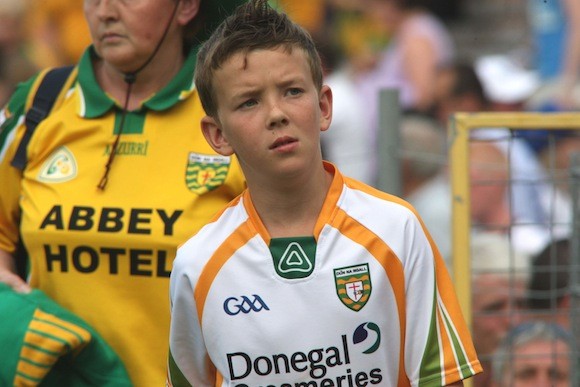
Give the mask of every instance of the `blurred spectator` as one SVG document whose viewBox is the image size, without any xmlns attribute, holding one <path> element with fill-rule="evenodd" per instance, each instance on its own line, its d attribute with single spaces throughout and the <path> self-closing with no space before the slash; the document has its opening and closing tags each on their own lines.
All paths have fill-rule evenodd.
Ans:
<svg viewBox="0 0 580 387">
<path fill-rule="evenodd" d="M 490 170 L 496 162 L 509 163 L 509 169 L 503 168 L 503 179 L 510 179 L 511 183 L 503 187 L 505 199 L 494 202 L 486 193 L 472 205 L 483 207 L 489 205 L 495 215 L 485 213 L 489 209 L 481 208 L 475 216 L 474 220 L 480 223 L 482 215 L 488 220 L 503 213 L 503 226 L 516 226 L 511 229 L 515 245 L 527 254 L 537 254 L 544 248 L 552 236 L 563 237 L 570 234 L 571 208 L 569 199 L 553 186 L 546 171 L 535 154 L 518 134 L 505 128 L 483 128 L 471 131 L 472 141 L 488 145 L 479 145 L 474 157 L 478 158 L 481 168 L 471 172 L 482 174 L 494 172 L 497 176 L 499 170 L 494 171 Z M 513 94 L 510 98 L 502 98 L 498 96 L 503 86 L 495 84 L 504 79 L 511 78 L 505 74 L 494 81 L 492 74 L 503 72 L 492 69 L 502 66 L 503 59 L 494 65 L 492 60 L 490 66 L 480 66 L 479 74 L 473 64 L 466 62 L 458 62 L 440 69 L 438 80 L 438 100 L 436 112 L 437 117 L 444 123 L 456 112 L 478 113 L 506 108 L 509 104 L 514 109 L 522 109 L 521 103 L 532 90 L 534 81 L 526 73 L 515 72 L 513 82 L 514 90 L 507 90 L 505 95 Z M 494 189 L 485 180 L 490 178 L 473 176 L 481 181 L 476 184 L 482 191 Z M 487 84 L 481 81 L 480 72 L 485 77 Z M 496 100 L 495 104 L 490 101 L 490 96 Z M 502 154 L 490 148 L 496 147 Z M 496 194 L 500 187 L 496 185 L 495 190 Z"/>
<path fill-rule="evenodd" d="M 82 1 L 58 0 L 43 0 L 41 1 L 34 1 L 34 5 L 30 7 L 27 17 L 27 25 L 30 43 L 32 44 L 33 56 L 36 65 L 42 68 L 54 66 L 68 65 L 77 63 L 85 49 L 91 42 L 90 34 L 83 15 L 83 5 Z"/>
<path fill-rule="evenodd" d="M 418 6 L 415 0 L 364 0 L 360 3 L 369 18 L 376 20 L 384 29 L 384 33 L 390 38 L 388 46 L 382 52 L 375 67 L 357 76 L 357 83 L 367 107 L 367 114 L 372 130 L 378 130 L 379 92 L 383 89 L 391 88 L 399 90 L 400 105 L 403 111 L 410 110 L 424 112 L 428 112 L 432 109 L 435 99 L 437 68 L 453 59 L 454 55 L 454 43 L 445 25 L 427 10 Z"/>
<path fill-rule="evenodd" d="M 538 148 L 538 158 L 545 168 L 556 180 L 557 187 L 562 194 L 572 197 L 574 193 L 571 192 L 570 179 L 571 168 L 575 165 L 579 165 L 580 161 L 580 138 L 578 131 L 568 130 L 553 130 L 542 133 L 544 141 L 542 146 Z M 573 164 L 573 157 L 576 157 L 576 164 Z"/>
<path fill-rule="evenodd" d="M 494 232 L 509 236 L 515 249 L 523 254 L 532 255 L 540 251 L 550 240 L 550 228 L 532 221 L 531 217 L 540 213 L 541 209 L 538 203 L 529 207 L 529 213 L 519 213 L 514 207 L 518 200 L 522 199 L 515 190 L 514 183 L 509 180 L 514 178 L 510 173 L 513 168 L 513 162 L 508 157 L 494 142 L 480 141 L 472 141 L 469 148 L 470 156 L 470 180 L 471 196 L 470 201 L 471 207 L 471 218 L 474 230 L 481 232 Z"/>
<path fill-rule="evenodd" d="M 504 130 L 504 135 L 500 131 L 478 130 L 478 136 L 484 135 L 486 139 L 505 139 L 497 143 L 509 157 L 513 166 L 511 172 L 513 181 L 520 182 L 511 186 L 515 193 L 512 201 L 516 218 L 522 223 L 533 223 L 539 225 L 531 227 L 538 229 L 544 228 L 543 234 L 549 234 L 538 240 L 545 242 L 529 244 L 529 253 L 538 254 L 551 238 L 564 238 L 570 235 L 571 213 L 571 203 L 568 193 L 559 189 L 549 174 L 549 170 L 540 163 L 537 149 L 530 148 L 530 139 L 539 135 L 549 133 L 556 135 L 559 131 L 516 130 L 508 134 Z M 504 56 L 488 56 L 480 58 L 476 63 L 475 69 L 482 82 L 485 93 L 492 111 L 504 111 L 517 112 L 526 111 L 529 100 L 541 83 L 536 72 L 527 70 L 521 65 Z M 542 149 L 547 149 L 551 144 L 546 140 L 542 145 Z M 530 227 L 523 226 L 519 229 L 525 229 Z"/>
<path fill-rule="evenodd" d="M 454 113 L 461 112 L 474 113 L 488 111 L 490 110 L 489 103 L 484 91 L 483 86 L 473 66 L 470 62 L 458 61 L 442 66 L 438 69 L 436 84 L 436 102 L 434 114 L 441 123 L 443 125 L 447 127 L 448 121 Z"/>
<path fill-rule="evenodd" d="M 357 0 L 327 0 L 329 7 L 329 25 L 328 31 L 334 38 L 351 63 L 353 70 L 357 73 L 364 73 L 375 66 L 380 52 L 382 52 L 387 45 L 390 39 L 390 34 L 385 32 L 383 27 L 377 19 L 369 16 L 364 10 L 364 4 Z"/>
<path fill-rule="evenodd" d="M 523 317 L 526 292 L 526 286 L 529 276 L 529 257 L 513 250 L 509 238 L 501 234 L 489 233 L 477 233 L 472 236 L 471 245 L 472 273 L 472 329 L 475 347 L 484 368 L 484 373 L 474 377 L 474 385 L 479 386 L 488 386 L 491 379 L 491 356 L 503 338 L 511 327 L 519 323 Z"/>
<path fill-rule="evenodd" d="M 451 198 L 447 166 L 446 140 L 445 131 L 436 120 L 428 116 L 415 114 L 402 115 L 400 124 L 402 196 L 414 206 L 424 221 L 448 266 L 450 269 L 452 248 L 451 243 Z"/>
<path fill-rule="evenodd" d="M 39 70 L 32 61 L 29 55 L 29 48 L 27 44 L 26 35 L 23 25 L 27 12 L 29 12 L 29 5 L 28 0 L 0 0 L 0 107 L 3 106 L 7 99 L 12 93 L 18 83 L 27 79 Z"/>
<path fill-rule="evenodd" d="M 571 245 L 570 240 L 566 239 L 553 242 L 532 260 L 531 275 L 528 287 L 528 296 L 527 303 L 532 318 L 542 319 L 556 323 L 568 329 L 570 328 L 570 318 L 572 299 L 572 292 L 570 286 L 570 274 L 573 269 L 571 255 Z M 580 314 L 575 317 L 580 319 Z"/>
<path fill-rule="evenodd" d="M 401 162 L 403 186 L 403 195 L 407 198 L 418 192 L 425 182 L 439 174 L 447 163 L 446 156 L 446 140 L 444 128 L 439 125 L 439 123 L 429 116 L 412 113 L 403 115 L 400 124 L 401 154 Z"/>
<path fill-rule="evenodd" d="M 527 0 L 528 18 L 532 36 L 533 66 L 541 78 L 542 86 L 534 96 L 530 104 L 531 110 L 543 109 L 547 106 L 552 106 L 558 110 L 576 110 L 580 108 L 579 74 L 580 70 L 580 2 L 576 0 Z"/>
<path fill-rule="evenodd" d="M 525 323 L 514 328 L 509 333 L 493 355 L 493 380 L 492 387 L 568 387 L 576 384 L 572 381 L 572 369 L 573 359 L 577 359 L 577 353 L 574 340 L 571 334 L 558 325 L 539 321 Z"/>
<path fill-rule="evenodd" d="M 325 70 L 325 77 L 324 82 L 331 87 L 333 99 L 333 113 L 332 122 L 328 130 L 321 133 L 321 140 L 324 158 L 336 164 L 344 174 L 371 185 L 376 185 L 376 175 L 373 165 L 377 148 L 369 128 L 361 118 L 366 115 L 365 105 L 354 84 L 352 64 L 347 56 L 343 55 L 339 45 L 321 36 L 317 40 L 317 44 Z"/>
<path fill-rule="evenodd" d="M 462 14 L 462 8 L 465 2 L 464 0 L 439 0 L 435 1 L 429 0 L 424 0 L 423 2 L 432 12 L 443 20 L 446 21 L 458 20 Z"/>
<path fill-rule="evenodd" d="M 514 57 L 499 54 L 495 55 L 487 55 L 480 57 L 475 61 L 474 66 L 476 73 L 482 84 L 488 103 L 489 110 L 502 112 L 521 111 L 526 110 L 526 104 L 529 99 L 538 89 L 540 85 L 540 80 L 538 75 L 535 71 L 526 69 L 523 64 Z"/>
<path fill-rule="evenodd" d="M 323 32 L 326 22 L 327 4 L 327 0 L 278 0 L 269 2 L 273 5 L 283 9 L 289 16 L 293 20 L 309 31 L 312 35 L 317 35 Z"/>
<path fill-rule="evenodd" d="M 471 187 L 470 207 L 471 211 L 471 219 L 475 228 L 504 233 L 509 232 L 509 227 L 512 221 L 509 203 L 505 198 L 508 192 L 509 176 L 509 161 L 497 146 L 489 142 L 473 142 L 469 143 L 469 167 Z"/>
</svg>

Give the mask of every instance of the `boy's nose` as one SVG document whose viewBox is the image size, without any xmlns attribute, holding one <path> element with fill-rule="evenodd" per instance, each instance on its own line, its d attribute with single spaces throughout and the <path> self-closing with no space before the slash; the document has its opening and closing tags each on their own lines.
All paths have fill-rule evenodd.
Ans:
<svg viewBox="0 0 580 387">
<path fill-rule="evenodd" d="M 289 121 L 287 116 L 284 112 L 278 105 L 279 104 L 273 103 L 270 109 L 269 121 L 268 126 L 270 129 L 274 129 L 280 126 L 287 125 Z"/>
</svg>

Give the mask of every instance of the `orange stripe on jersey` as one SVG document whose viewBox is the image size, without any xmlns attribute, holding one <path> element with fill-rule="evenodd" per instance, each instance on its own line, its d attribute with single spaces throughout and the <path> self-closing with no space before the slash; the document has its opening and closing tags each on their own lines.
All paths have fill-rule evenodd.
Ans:
<svg viewBox="0 0 580 387">
<path fill-rule="evenodd" d="M 349 187 L 388 201 L 402 205 L 412 211 L 420 222 L 424 232 L 427 237 L 432 250 L 434 254 L 436 283 L 444 283 L 449 285 L 438 289 L 441 298 L 446 302 L 444 306 L 449 315 L 449 319 L 453 322 L 460 342 L 464 347 L 464 355 L 467 359 L 467 363 L 474 368 L 475 373 L 481 372 L 482 369 L 472 342 L 470 333 L 464 319 L 460 308 L 452 281 L 447 270 L 443 259 L 437 247 L 422 220 L 414 208 L 407 202 L 400 198 L 367 186 L 360 182 L 345 177 L 345 184 Z M 440 312 L 438 306 L 438 313 Z"/>
<path fill-rule="evenodd" d="M 267 245 L 271 244 L 270 243 L 270 235 L 269 233 L 263 224 L 260 217 L 257 212 L 254 206 L 250 196 L 249 190 L 246 190 L 243 195 L 244 204 L 244 208 L 248 214 L 249 218 L 253 220 L 253 225 L 257 230 L 260 235 Z"/>
<path fill-rule="evenodd" d="M 222 208 L 210 219 L 208 223 L 212 223 L 218 220 L 222 215 L 225 211 L 232 207 L 234 207 L 238 204 L 242 197 L 242 194 L 241 194 L 235 198 L 226 206 Z"/>
<path fill-rule="evenodd" d="M 215 387 L 219 387 L 222 386 L 224 378 L 220 372 L 216 370 L 216 376 Z"/>
<path fill-rule="evenodd" d="M 218 220 L 221 215 L 227 210 L 232 207 L 235 207 L 241 199 L 241 193 L 239 196 L 235 198 L 224 207 L 219 210 L 207 223 L 212 223 Z M 196 233 L 200 230 L 196 230 L 194 234 L 189 236 L 190 237 L 186 239 L 178 244 L 178 248 L 181 248 L 184 243 L 190 238 L 196 235 Z"/>
<path fill-rule="evenodd" d="M 397 308 L 399 317 L 400 337 L 399 359 L 401 359 L 398 372 L 398 387 L 411 386 L 405 372 L 404 352 L 406 317 L 404 275 L 402 264 L 392 250 L 377 236 L 339 208 L 336 215 L 332 220 L 331 225 L 337 227 L 347 237 L 366 247 L 369 251 L 383 267 L 391 285 L 397 304 Z"/>
<path fill-rule="evenodd" d="M 460 342 L 464 345 L 464 349 L 468 364 L 474 364 L 478 363 L 477 355 L 471 339 L 470 340 L 471 335 L 463 317 L 462 311 L 458 302 L 454 288 L 452 285 L 452 281 L 446 269 L 443 260 L 438 253 L 435 257 L 435 273 L 437 283 L 449 283 L 449 287 L 437 288 L 441 299 L 446 300 L 445 308 L 450 317 L 450 321 L 454 322 L 456 331 L 459 336 Z"/>
<path fill-rule="evenodd" d="M 390 194 L 367 185 L 359 181 L 346 177 L 344 177 L 344 181 L 347 187 L 363 192 L 375 197 L 382 199 L 386 201 L 395 203 L 403 206 L 416 213 L 411 205 L 407 202 L 399 197 Z"/>
<path fill-rule="evenodd" d="M 454 353 L 453 347 L 453 343 L 451 342 L 450 333 L 447 328 L 447 325 L 445 319 L 441 314 L 440 308 L 437 308 L 436 311 L 438 323 L 438 334 L 440 342 L 440 353 L 442 353 L 443 359 L 443 370 L 455 369 L 459 369 L 457 362 L 457 359 Z M 447 382 L 445 373 L 442 373 L 441 377 L 443 382 Z M 453 367 L 450 367 L 449 364 L 453 364 Z"/>
<path fill-rule="evenodd" d="M 344 181 L 341 174 L 336 175 L 336 171 L 334 165 L 325 162 L 325 169 L 335 175 L 329 188 L 326 199 L 320 212 L 316 223 L 314 227 L 313 235 L 317 242 L 322 229 L 326 226 L 327 219 L 331 219 L 332 214 L 336 209 L 336 202 L 340 196 L 344 188 Z"/>
<path fill-rule="evenodd" d="M 248 219 L 243 223 L 223 242 L 221 246 L 217 248 L 200 275 L 194 291 L 194 295 L 196 302 L 197 310 L 200 324 L 201 324 L 203 311 L 208 292 L 216 276 L 228 259 L 232 257 L 237 250 L 248 242 L 257 232 L 251 227 Z"/>
</svg>

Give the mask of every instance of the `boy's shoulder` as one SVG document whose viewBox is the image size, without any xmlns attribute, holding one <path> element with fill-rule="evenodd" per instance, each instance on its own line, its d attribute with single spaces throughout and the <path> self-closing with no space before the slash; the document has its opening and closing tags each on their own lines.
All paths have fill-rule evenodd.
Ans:
<svg viewBox="0 0 580 387">
<path fill-rule="evenodd" d="M 342 204 L 348 207 L 355 207 L 373 213 L 381 213 L 384 211 L 395 211 L 402 215 L 406 214 L 409 216 L 417 215 L 415 208 L 407 201 L 400 197 L 380 190 L 367 184 L 348 177 L 344 177 L 345 186 L 351 194 L 346 196 L 349 198 Z"/>
<path fill-rule="evenodd" d="M 215 215 L 213 219 L 206 224 L 178 248 L 176 261 L 189 260 L 187 259 L 200 260 L 207 260 L 219 246 L 239 228 L 239 226 L 247 220 L 249 216 L 245 209 L 243 199 L 243 195 L 240 195 L 234 199 L 224 208 Z"/>
<path fill-rule="evenodd" d="M 216 251 L 227 242 L 248 219 L 249 215 L 246 211 L 243 200 L 243 194 L 233 200 L 210 221 L 178 248 L 175 258 L 173 262 L 172 277 L 177 278 L 183 276 L 190 278 L 191 281 L 196 281 L 196 279 L 215 255 Z"/>
</svg>

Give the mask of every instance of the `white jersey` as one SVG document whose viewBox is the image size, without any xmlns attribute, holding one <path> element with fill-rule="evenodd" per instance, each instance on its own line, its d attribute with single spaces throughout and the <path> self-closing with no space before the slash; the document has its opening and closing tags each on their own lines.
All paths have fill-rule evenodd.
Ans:
<svg viewBox="0 0 580 387">
<path fill-rule="evenodd" d="M 248 191 L 230 204 L 217 218 L 179 248 L 171 276 L 170 290 L 172 310 L 168 385 L 259 387 L 328 387 L 432 385 L 441 386 L 473 375 L 481 369 L 442 258 L 414 210 L 404 201 L 343 176 L 337 169 L 312 237 L 270 238 L 254 208 Z"/>
</svg>

